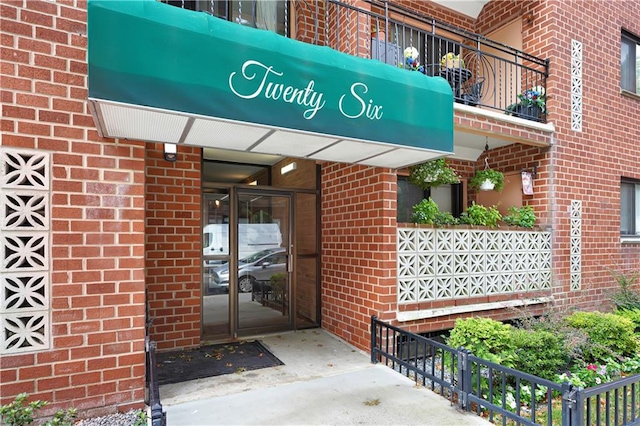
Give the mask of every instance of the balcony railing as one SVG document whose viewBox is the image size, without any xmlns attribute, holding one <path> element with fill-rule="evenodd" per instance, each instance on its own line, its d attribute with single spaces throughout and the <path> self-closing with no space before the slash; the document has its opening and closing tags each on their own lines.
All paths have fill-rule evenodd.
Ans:
<svg viewBox="0 0 640 426">
<path fill-rule="evenodd" d="M 202 0 L 159 0 L 175 6 L 200 11 L 245 25 L 274 31 L 308 43 L 328 46 L 348 54 L 382 61 L 393 66 L 407 67 L 404 56 L 405 48 L 414 47 L 419 53 L 420 71 L 431 76 L 441 76 L 450 82 L 456 102 L 506 113 L 537 121 L 546 121 L 545 113 L 534 110 L 512 110 L 518 101 L 518 94 L 540 86 L 545 92 L 549 66 L 548 61 L 479 35 L 439 21 L 386 0 L 361 0 L 356 2 L 349 0 L 299 0 L 292 2 L 237 1 L 233 2 Z M 459 60 L 442 61 L 448 53 L 459 56 Z"/>
<path fill-rule="evenodd" d="M 428 17 L 387 1 L 377 0 L 359 1 L 357 6 L 338 0 L 328 0 L 327 7 L 314 7 L 315 34 L 311 42 L 332 47 L 337 50 L 357 56 L 380 60 L 393 66 L 409 68 L 405 63 L 404 52 L 407 47 L 414 47 L 419 53 L 420 71 L 431 76 L 440 76 L 446 78 L 452 86 L 455 101 L 511 114 L 537 121 L 547 121 L 544 112 L 539 115 L 512 109 L 518 101 L 518 94 L 539 86 L 546 92 L 546 82 L 548 74 L 548 61 L 478 35 Z M 442 59 L 450 52 L 459 59 L 447 61 Z"/>
</svg>

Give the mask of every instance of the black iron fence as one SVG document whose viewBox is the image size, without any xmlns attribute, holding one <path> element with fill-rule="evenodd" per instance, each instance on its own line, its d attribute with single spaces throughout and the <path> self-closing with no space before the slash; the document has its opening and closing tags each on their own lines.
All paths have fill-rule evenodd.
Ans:
<svg viewBox="0 0 640 426">
<path fill-rule="evenodd" d="M 433 340 L 401 329 L 381 321 L 374 316 L 371 323 L 371 363 L 381 362 L 446 397 L 461 409 L 474 412 L 497 424 L 507 425 L 559 425 L 564 426 L 601 425 L 618 425 L 622 426 L 640 424 L 640 375 L 636 375 L 613 382 L 586 389 L 578 388 L 566 383 L 560 384 L 479 358 L 463 348 L 455 349 Z"/>
<path fill-rule="evenodd" d="M 151 426 L 166 426 L 166 412 L 164 412 L 160 399 L 159 386 L 157 378 L 156 349 L 156 343 L 147 338 L 146 341 L 146 373 L 148 393 L 148 404 L 150 408 Z"/>
<path fill-rule="evenodd" d="M 315 32 L 312 42 L 330 47 L 357 56 L 380 60 L 391 65 L 419 71 L 431 76 L 441 76 L 449 81 L 456 101 L 464 104 L 486 108 L 537 121 L 545 121 L 545 105 L 540 102 L 546 95 L 546 83 L 549 67 L 548 60 L 544 60 L 504 44 L 436 20 L 395 3 L 383 0 L 367 0 L 359 2 L 357 6 L 342 0 L 328 0 L 326 7 L 314 8 Z M 411 48 L 418 57 L 415 66 L 406 63 L 405 52 Z M 528 97 L 529 106 L 524 108 L 519 95 Z M 540 100 L 530 99 L 537 96 Z"/>
</svg>

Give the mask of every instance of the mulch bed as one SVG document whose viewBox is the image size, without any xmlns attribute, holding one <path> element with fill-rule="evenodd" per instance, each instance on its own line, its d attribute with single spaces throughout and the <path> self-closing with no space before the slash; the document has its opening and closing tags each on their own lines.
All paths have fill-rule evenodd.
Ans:
<svg viewBox="0 0 640 426">
<path fill-rule="evenodd" d="M 239 373 L 246 371 L 283 365 L 283 362 L 276 357 L 259 341 L 243 342 L 205 346 L 194 349 L 158 353 L 156 359 L 158 382 L 161 385 L 181 382 L 226 374 Z"/>
</svg>

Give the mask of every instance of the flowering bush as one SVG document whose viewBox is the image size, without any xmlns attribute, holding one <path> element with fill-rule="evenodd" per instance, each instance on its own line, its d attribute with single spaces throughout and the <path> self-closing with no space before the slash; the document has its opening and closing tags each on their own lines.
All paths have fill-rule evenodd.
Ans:
<svg viewBox="0 0 640 426">
<path fill-rule="evenodd" d="M 535 87 L 527 90 L 517 96 L 520 101 L 520 105 L 527 106 L 536 106 L 540 108 L 542 112 L 546 112 L 546 93 L 544 87 L 540 86 Z"/>
<path fill-rule="evenodd" d="M 405 49 L 404 52 L 405 64 L 410 70 L 424 72 L 424 68 L 420 64 L 418 60 L 419 58 L 419 52 L 415 47 L 411 46 Z"/>
<path fill-rule="evenodd" d="M 586 388 L 609 382 L 612 380 L 611 376 L 606 365 L 587 364 L 586 366 L 574 368 L 572 372 L 562 374 L 557 377 L 557 383 L 568 382 L 575 386 Z"/>
</svg>

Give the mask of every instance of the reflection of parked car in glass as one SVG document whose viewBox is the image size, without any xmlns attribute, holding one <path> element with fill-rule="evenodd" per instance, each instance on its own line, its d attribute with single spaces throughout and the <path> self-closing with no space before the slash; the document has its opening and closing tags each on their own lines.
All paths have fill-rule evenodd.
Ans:
<svg viewBox="0 0 640 426">
<path fill-rule="evenodd" d="M 268 283 L 272 275 L 286 272 L 287 260 L 287 255 L 283 248 L 271 249 L 263 250 L 240 260 L 238 264 L 238 286 L 240 292 L 251 292 L 253 288 L 254 283 Z M 228 292 L 229 282 L 229 266 L 226 264 L 212 270 L 212 278 L 209 282 L 209 290 L 214 291 L 224 289 Z"/>
</svg>

